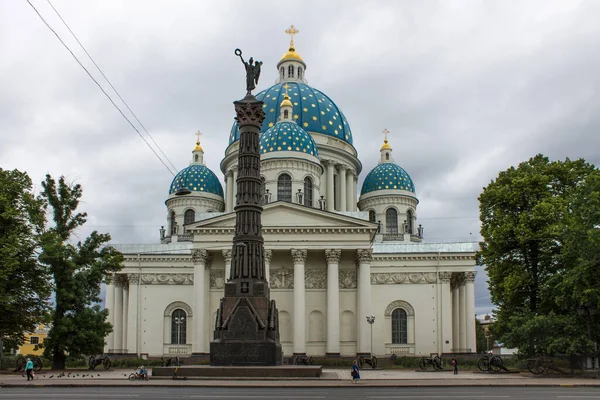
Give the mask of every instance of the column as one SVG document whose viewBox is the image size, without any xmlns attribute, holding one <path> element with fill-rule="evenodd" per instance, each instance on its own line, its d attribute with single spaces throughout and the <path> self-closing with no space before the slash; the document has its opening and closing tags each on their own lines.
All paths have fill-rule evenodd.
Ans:
<svg viewBox="0 0 600 400">
<path fill-rule="evenodd" d="M 353 183 L 353 211 L 356 211 L 357 209 L 357 204 L 358 200 L 357 195 L 357 189 L 358 179 L 357 175 L 354 175 L 353 178 L 354 182 Z"/>
<path fill-rule="evenodd" d="M 294 318 L 293 328 L 294 332 L 293 337 L 293 355 L 301 355 L 306 354 L 306 331 L 305 316 L 306 312 L 305 297 L 305 264 L 307 256 L 307 250 L 299 249 L 291 249 L 294 271 L 294 311 L 293 320 Z"/>
<path fill-rule="evenodd" d="M 459 301 L 459 283 L 458 283 L 455 275 L 452 280 L 452 352 L 456 352 L 460 346 L 460 331 L 459 310 L 460 306 Z"/>
<path fill-rule="evenodd" d="M 326 211 L 333 211 L 335 206 L 334 201 L 334 169 L 335 167 L 333 161 L 325 161 L 327 177 L 326 185 Z"/>
<path fill-rule="evenodd" d="M 232 210 L 234 209 L 236 204 L 237 190 L 237 183 L 238 173 L 237 164 L 234 168 L 233 173 L 233 187 L 232 206 Z"/>
<path fill-rule="evenodd" d="M 138 346 L 138 335 L 139 301 L 139 274 L 128 274 L 129 284 L 128 316 L 127 325 L 127 340 L 128 352 L 138 354 L 140 353 Z"/>
<path fill-rule="evenodd" d="M 442 353 L 447 353 L 451 352 L 452 348 L 453 334 L 452 303 L 450 283 L 451 279 L 451 272 L 440 272 L 439 275 L 440 287 L 441 297 L 440 295 L 441 305 L 440 309 L 441 331 L 440 336 Z"/>
<path fill-rule="evenodd" d="M 340 356 L 340 320 L 339 297 L 339 263 L 341 256 L 341 249 L 333 249 L 331 250 L 325 250 L 325 254 L 327 263 L 327 312 L 326 316 L 327 320 L 327 336 L 326 355 Z"/>
<path fill-rule="evenodd" d="M 222 252 L 225 262 L 225 282 L 229 281 L 230 275 L 231 265 L 232 251 L 230 250 L 222 250 Z"/>
<path fill-rule="evenodd" d="M 194 250 L 192 257 L 194 265 L 194 281 L 193 288 L 194 292 L 193 297 L 193 320 L 194 326 L 193 330 L 194 334 L 192 349 L 192 354 L 206 354 L 205 343 L 205 328 L 204 324 L 205 320 L 205 305 L 207 298 L 205 291 L 206 275 L 205 277 L 206 265 L 208 258 L 208 252 L 205 250 Z"/>
<path fill-rule="evenodd" d="M 128 354 L 127 334 L 128 322 L 129 290 L 129 283 L 126 279 L 126 275 L 124 275 L 123 290 L 123 319 L 122 325 L 123 329 L 122 336 L 123 334 L 122 344 L 123 352 Z"/>
<path fill-rule="evenodd" d="M 114 299 L 115 287 L 113 283 L 114 279 L 114 274 L 111 278 L 111 282 L 106 283 L 105 308 L 109 311 L 108 317 L 108 321 L 114 328 Z M 112 332 L 107 336 L 106 353 L 112 352 L 114 348 L 114 333 Z"/>
<path fill-rule="evenodd" d="M 230 213 L 233 209 L 233 188 L 234 184 L 233 179 L 233 175 L 231 170 L 227 170 L 225 178 L 226 178 L 226 200 L 225 198 L 226 207 L 225 211 Z"/>
<path fill-rule="evenodd" d="M 474 283 L 476 272 L 465 272 L 465 294 L 466 326 L 465 337 L 466 335 L 466 349 L 472 353 L 476 353 L 475 314 L 475 306 Z"/>
<path fill-rule="evenodd" d="M 466 335 L 467 328 L 466 299 L 466 287 L 464 284 L 464 277 L 461 277 L 461 280 L 459 288 L 459 348 L 461 353 L 467 352 Z"/>
<path fill-rule="evenodd" d="M 114 280 L 115 289 L 114 294 L 114 307 L 115 311 L 114 316 L 114 325 L 113 329 L 114 339 L 114 353 L 122 353 L 122 340 L 123 330 L 122 326 L 123 320 L 123 286 L 120 275 L 116 274 Z"/>
<path fill-rule="evenodd" d="M 345 165 L 338 165 L 339 173 L 340 181 L 339 179 L 340 199 L 340 204 L 339 211 L 346 211 L 347 194 L 346 191 L 347 187 L 346 180 L 346 174 L 348 167 Z"/>
<path fill-rule="evenodd" d="M 270 265 L 272 258 L 272 250 L 269 250 L 265 249 L 264 252 L 265 272 L 265 280 L 268 282 L 270 287 Z"/>
<path fill-rule="evenodd" d="M 355 211 L 356 204 L 352 202 L 354 202 L 353 186 L 354 180 L 353 173 L 351 169 L 346 170 L 347 177 L 346 175 L 346 210 L 349 211 Z"/>
<path fill-rule="evenodd" d="M 370 270 L 370 264 L 372 260 L 372 249 L 357 249 L 358 273 L 358 303 L 356 321 L 357 319 L 358 347 L 358 354 L 370 354 L 370 336 L 369 325 L 366 320 L 366 316 L 371 314 L 371 293 Z"/>
</svg>

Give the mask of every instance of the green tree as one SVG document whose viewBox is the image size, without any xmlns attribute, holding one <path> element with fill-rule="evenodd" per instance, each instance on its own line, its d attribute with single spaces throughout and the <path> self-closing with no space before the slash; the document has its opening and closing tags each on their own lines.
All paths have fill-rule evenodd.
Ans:
<svg viewBox="0 0 600 400">
<path fill-rule="evenodd" d="M 102 282 L 107 280 L 111 273 L 120 270 L 123 256 L 111 247 L 105 244 L 110 241 L 110 236 L 93 231 L 86 239 L 75 244 L 70 242 L 76 230 L 85 224 L 87 213 L 76 213 L 83 190 L 79 184 L 72 185 L 65 183 L 65 178 L 61 177 L 57 183 L 49 174 L 42 184 L 43 190 L 40 196 L 44 201 L 44 208 L 52 214 L 53 225 L 42 232 L 40 244 L 42 249 L 39 260 L 50 268 L 55 286 L 55 308 L 51 317 L 52 325 L 44 345 L 46 357 L 51 358 L 53 369 L 64 369 L 67 354 L 74 357 L 86 354 L 101 353 L 105 343 L 104 339 L 112 331 L 112 326 L 107 321 L 107 311 L 100 308 L 100 287 Z"/>
<path fill-rule="evenodd" d="M 485 188 L 479 198 L 483 240 L 478 256 L 478 265 L 486 265 L 492 302 L 497 306 L 493 332 L 498 339 L 510 347 L 518 347 L 520 353 L 525 355 L 563 353 L 575 354 L 580 352 L 582 340 L 582 323 L 576 312 L 576 302 L 582 300 L 571 297 L 567 302 L 564 291 L 573 290 L 584 292 L 592 287 L 586 282 L 564 286 L 565 276 L 571 275 L 577 266 L 574 254 L 589 244 L 589 236 L 572 226 L 577 215 L 583 216 L 576 200 L 587 183 L 587 178 L 597 173 L 595 167 L 582 160 L 550 161 L 542 155 L 538 155 L 526 162 L 502 172 Z M 566 252 L 568 246 L 573 248 Z"/>
<path fill-rule="evenodd" d="M 37 200 L 32 192 L 32 181 L 24 171 L 0 169 L 0 339 L 13 346 L 23 344 L 24 332 L 33 332 L 37 324 L 45 321 L 50 307 L 48 301 L 51 291 L 48 270 L 37 262 L 37 228 L 43 224 L 44 218 L 41 201 Z"/>
<path fill-rule="evenodd" d="M 488 349 L 488 338 L 486 337 L 486 333 L 481 323 L 478 319 L 475 319 L 476 330 L 476 353 L 481 354 L 485 354 Z"/>
</svg>

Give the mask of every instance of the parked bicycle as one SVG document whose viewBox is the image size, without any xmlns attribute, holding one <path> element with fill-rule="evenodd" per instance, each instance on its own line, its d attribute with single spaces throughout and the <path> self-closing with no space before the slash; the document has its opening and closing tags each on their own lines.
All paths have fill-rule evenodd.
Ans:
<svg viewBox="0 0 600 400">
<path fill-rule="evenodd" d="M 25 367 L 27 362 L 27 358 L 21 355 L 19 355 L 16 361 L 15 370 L 12 372 L 21 372 L 25 370 Z M 29 357 L 33 363 L 34 365 L 34 372 L 38 372 L 42 369 L 43 365 L 42 360 L 40 357 Z"/>
<path fill-rule="evenodd" d="M 424 356 L 420 359 L 419 363 L 419 367 L 423 370 L 425 370 L 429 368 L 429 366 L 432 366 L 434 370 L 442 370 L 443 368 L 442 363 L 442 359 L 437 355 L 429 357 Z"/>
<path fill-rule="evenodd" d="M 507 371 L 508 369 L 504 367 L 502 358 L 496 355 L 490 357 L 488 354 L 479 358 L 477 365 L 481 372 L 499 372 L 503 370 Z"/>
</svg>

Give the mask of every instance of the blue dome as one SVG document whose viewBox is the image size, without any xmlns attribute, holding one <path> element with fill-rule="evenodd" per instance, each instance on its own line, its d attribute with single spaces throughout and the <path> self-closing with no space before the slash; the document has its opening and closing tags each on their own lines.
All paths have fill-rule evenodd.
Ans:
<svg viewBox="0 0 600 400">
<path fill-rule="evenodd" d="M 403 190 L 415 193 L 413 181 L 405 170 L 399 166 L 393 163 L 388 162 L 377 165 L 366 177 L 361 190 L 361 195 L 378 190 Z"/>
<path fill-rule="evenodd" d="M 283 121 L 277 123 L 263 134 L 260 139 L 260 154 L 281 151 L 292 151 L 309 154 L 318 158 L 318 152 L 316 144 L 312 136 L 294 122 Z"/>
<path fill-rule="evenodd" d="M 192 191 L 211 193 L 223 197 L 223 190 L 221 184 L 215 174 L 210 169 L 203 165 L 199 164 L 192 164 L 179 172 L 173 180 L 170 187 L 169 194 L 175 193 L 179 188 L 184 187 Z"/>
<path fill-rule="evenodd" d="M 320 91 L 302 83 L 296 82 L 288 82 L 288 94 L 293 105 L 294 121 L 306 131 L 328 135 L 343 140 L 349 144 L 353 143 L 351 130 L 346 118 L 333 101 Z M 276 124 L 279 116 L 279 110 L 285 91 L 282 87 L 285 83 L 281 82 L 257 94 L 256 98 L 265 103 L 263 107 L 266 116 L 261 128 L 262 133 Z M 229 145 L 238 140 L 240 135 L 237 123 L 235 121 L 230 132 Z"/>
</svg>

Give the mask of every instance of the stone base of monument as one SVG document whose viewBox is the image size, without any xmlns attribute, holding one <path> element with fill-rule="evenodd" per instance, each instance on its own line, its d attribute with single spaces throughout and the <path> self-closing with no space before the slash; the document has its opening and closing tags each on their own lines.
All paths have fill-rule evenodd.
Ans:
<svg viewBox="0 0 600 400">
<path fill-rule="evenodd" d="M 219 379 L 238 378 L 267 379 L 284 379 L 307 378 L 317 378 L 321 377 L 322 371 L 322 366 L 305 365 L 273 366 L 212 366 L 201 365 L 197 366 L 182 366 L 178 368 L 176 373 L 178 378 L 188 377 L 189 378 L 212 378 Z M 152 367 L 152 377 L 173 377 L 177 367 Z"/>
</svg>

